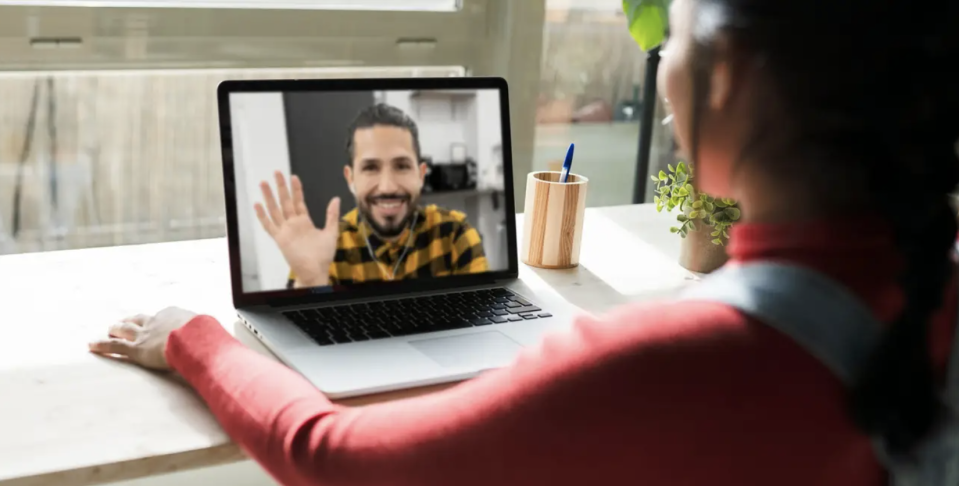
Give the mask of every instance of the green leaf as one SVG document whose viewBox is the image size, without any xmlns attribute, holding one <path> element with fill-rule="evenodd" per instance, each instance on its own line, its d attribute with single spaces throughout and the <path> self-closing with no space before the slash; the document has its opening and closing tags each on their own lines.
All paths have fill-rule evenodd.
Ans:
<svg viewBox="0 0 959 486">
<path fill-rule="evenodd" d="M 690 228 L 692 231 L 696 231 L 697 230 L 697 226 L 691 221 L 688 223 Z"/>
<path fill-rule="evenodd" d="M 693 194 L 695 190 L 692 184 L 687 183 L 687 184 L 684 185 L 684 188 L 691 194 Z"/>
<path fill-rule="evenodd" d="M 657 183 L 661 180 L 656 176 L 650 176 L 652 181 Z"/>
<path fill-rule="evenodd" d="M 692 207 L 695 209 L 703 209 L 704 207 L 704 203 L 701 201 L 697 201 L 693 203 Z"/>
<path fill-rule="evenodd" d="M 715 204 L 718 208 L 725 208 L 729 206 L 721 200 L 717 200 L 716 199 Z"/>
<path fill-rule="evenodd" d="M 733 200 L 728 198 L 723 198 L 723 202 L 728 206 L 733 206 L 737 203 Z"/>
<path fill-rule="evenodd" d="M 716 208 L 714 204 L 710 202 L 706 202 L 704 205 L 705 209 L 710 213 L 714 212 Z"/>
<path fill-rule="evenodd" d="M 723 244 L 721 240 L 717 238 L 717 239 L 712 240 L 713 245 L 722 246 L 722 244 Z"/>
<path fill-rule="evenodd" d="M 674 173 L 676 172 L 674 167 L 672 164 L 668 164 L 668 166 L 667 167 L 670 173 Z"/>
<path fill-rule="evenodd" d="M 728 233 L 724 229 L 723 233 L 722 233 L 725 238 L 729 239 L 730 237 Z"/>
<path fill-rule="evenodd" d="M 686 164 L 684 162 L 680 162 L 678 165 L 679 170 L 685 172 L 687 168 Z"/>
<path fill-rule="evenodd" d="M 681 214 L 677 216 L 677 220 L 680 222 L 686 222 L 690 218 L 683 214 Z"/>
<path fill-rule="evenodd" d="M 670 193 L 670 188 L 666 186 L 664 186 L 659 188 L 659 193 L 664 196 Z"/>
<path fill-rule="evenodd" d="M 714 203 L 716 199 L 708 195 L 704 195 L 706 201 L 710 203 Z"/>
<path fill-rule="evenodd" d="M 656 204 L 657 213 L 658 212 L 662 212 L 662 211 L 664 208 L 662 202 L 660 202 Z"/>
<path fill-rule="evenodd" d="M 674 196 L 670 199 L 671 205 L 672 203 L 675 207 L 676 206 L 680 205 L 682 201 L 681 200 L 679 197 L 675 196 Z"/>
<path fill-rule="evenodd" d="M 684 187 L 682 189 L 681 187 L 678 191 L 679 196 L 685 197 L 689 195 L 690 194 L 688 190 Z"/>
<path fill-rule="evenodd" d="M 675 234 L 680 232 L 680 229 L 676 227 L 671 227 L 670 230 L 670 232 Z"/>
<path fill-rule="evenodd" d="M 724 213 L 733 221 L 737 221 L 741 216 L 741 212 L 739 209 L 735 208 L 725 208 Z"/>
<path fill-rule="evenodd" d="M 715 237 L 719 237 L 720 236 L 722 232 L 718 230 L 711 233 L 711 236 Z"/>
<path fill-rule="evenodd" d="M 665 172 L 661 170 L 658 175 L 659 180 L 668 180 L 668 176 Z"/>
<path fill-rule="evenodd" d="M 623 0 L 623 10 L 626 15 L 630 34 L 642 50 L 647 51 L 662 44 L 668 24 L 668 15 L 667 0 Z"/>
</svg>

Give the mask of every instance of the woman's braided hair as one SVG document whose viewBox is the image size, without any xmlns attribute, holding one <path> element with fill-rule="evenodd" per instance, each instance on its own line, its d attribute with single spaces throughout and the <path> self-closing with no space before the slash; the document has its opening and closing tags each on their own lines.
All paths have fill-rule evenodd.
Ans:
<svg viewBox="0 0 959 486">
<path fill-rule="evenodd" d="M 905 307 L 888 328 L 884 340 L 850 394 L 850 414 L 863 432 L 881 438 L 890 455 L 909 459 L 918 444 L 937 428 L 944 415 L 929 349 L 929 326 L 933 313 L 940 308 L 954 268 L 950 254 L 959 230 L 950 196 L 959 184 L 959 36 L 959 1 L 935 0 L 914 4 L 893 0 L 695 0 L 693 64 L 694 80 L 693 120 L 697 128 L 709 87 L 709 72 L 718 36 L 728 39 L 734 54 L 753 63 L 767 82 L 780 109 L 761 122 L 749 150 L 762 145 L 771 130 L 788 131 L 779 150 L 801 155 L 790 160 L 803 160 L 802 171 L 826 174 L 812 190 L 842 191 L 849 175 L 859 176 L 858 186 L 870 195 L 868 205 L 888 220 L 905 263 L 899 280 L 905 296 Z M 788 170 L 785 160 L 774 156 L 763 159 L 764 170 Z M 694 155 L 698 136 L 694 127 Z"/>
</svg>

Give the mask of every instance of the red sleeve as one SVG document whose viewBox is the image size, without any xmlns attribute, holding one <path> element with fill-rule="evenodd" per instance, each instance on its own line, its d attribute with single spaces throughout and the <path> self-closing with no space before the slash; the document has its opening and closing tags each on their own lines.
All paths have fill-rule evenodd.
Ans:
<svg viewBox="0 0 959 486">
<path fill-rule="evenodd" d="M 622 395 L 622 388 L 607 381 L 617 377 L 596 370 L 603 366 L 595 354 L 603 351 L 598 341 L 615 342 L 598 322 L 582 321 L 573 332 L 551 337 L 538 348 L 526 350 L 511 368 L 494 371 L 445 391 L 417 398 L 357 408 L 335 406 L 308 381 L 279 363 L 250 350 L 231 337 L 213 317 L 199 317 L 172 335 L 167 350 L 168 362 L 198 390 L 230 436 L 277 480 L 286 485 L 497 485 L 501 486 L 539 484 L 547 478 L 553 485 L 591 483 L 593 467 L 580 468 L 585 477 L 576 478 L 571 470 L 556 465 L 605 461 L 616 454 L 603 452 L 609 420 L 616 420 L 615 407 L 603 395 Z M 597 407 L 588 406 L 591 399 L 601 400 Z M 583 454 L 592 448 L 595 459 Z"/>
<path fill-rule="evenodd" d="M 782 410 L 787 401 L 823 395 L 819 390 L 804 389 L 762 401 L 751 388 L 749 374 L 762 373 L 771 381 L 784 379 L 782 369 L 770 376 L 767 364 L 771 359 L 790 361 L 790 354 L 775 346 L 757 356 L 748 352 L 757 337 L 741 330 L 742 321 L 733 310 L 706 305 L 701 312 L 687 305 L 623 310 L 619 316 L 603 320 L 580 319 L 572 330 L 547 337 L 540 345 L 524 351 L 512 366 L 491 372 L 447 390 L 415 398 L 356 408 L 335 406 L 304 378 L 277 362 L 242 346 L 211 317 L 199 317 L 172 335 L 166 352 L 171 365 L 197 389 L 229 435 L 276 479 L 284 485 L 414 485 L 501 486 L 611 484 L 806 484 L 816 481 L 798 473 L 785 482 L 781 473 L 796 459 L 767 446 L 783 434 L 809 434 L 811 456 L 837 453 L 822 444 L 821 431 L 806 420 L 766 420 L 770 410 Z M 701 325 L 718 320 L 735 323 L 715 332 Z M 728 401 L 739 394 L 749 398 L 733 409 Z M 690 457 L 711 459 L 690 468 Z M 733 335 L 741 345 L 732 345 L 721 335 Z M 630 318 L 637 315 L 656 316 L 652 319 Z M 816 415 L 808 406 L 799 412 Z M 733 482 L 713 482 L 721 477 Z"/>
</svg>

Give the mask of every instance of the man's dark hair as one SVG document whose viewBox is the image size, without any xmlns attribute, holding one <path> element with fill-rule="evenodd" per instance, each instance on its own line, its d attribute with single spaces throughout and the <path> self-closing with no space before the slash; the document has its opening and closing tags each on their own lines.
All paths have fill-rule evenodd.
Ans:
<svg viewBox="0 0 959 486">
<path fill-rule="evenodd" d="M 377 103 L 361 111 L 348 128 L 347 151 L 349 158 L 349 165 L 352 165 L 354 157 L 354 141 L 356 130 L 370 128 L 376 126 L 390 126 L 405 129 L 410 132 L 412 139 L 417 164 L 421 158 L 417 124 L 409 116 L 400 109 L 384 103 Z"/>
</svg>

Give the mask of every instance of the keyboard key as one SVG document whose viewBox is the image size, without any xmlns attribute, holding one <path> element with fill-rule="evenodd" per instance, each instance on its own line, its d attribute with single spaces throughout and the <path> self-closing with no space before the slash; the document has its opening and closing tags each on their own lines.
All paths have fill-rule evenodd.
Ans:
<svg viewBox="0 0 959 486">
<path fill-rule="evenodd" d="M 469 321 L 472 325 L 476 326 L 480 326 L 487 325 L 491 324 L 493 322 L 489 319 L 485 318 L 480 318 L 478 319 L 473 319 Z"/>
<path fill-rule="evenodd" d="M 527 306 L 523 307 L 518 307 L 509 309 L 510 314 L 523 314 L 533 312 L 538 312 L 543 310 L 539 308 L 534 306 Z"/>
<path fill-rule="evenodd" d="M 314 340 L 321 346 L 327 346 L 332 345 L 334 344 L 333 340 L 328 337 L 330 336 L 325 336 L 321 337 L 314 337 Z"/>
<path fill-rule="evenodd" d="M 291 321 L 297 324 L 305 324 L 311 321 L 297 312 L 292 311 L 290 312 L 283 312 L 283 316 L 287 318 Z"/>
<path fill-rule="evenodd" d="M 504 310 L 497 309 L 492 311 L 493 316 L 505 316 L 510 314 L 507 310 Z"/>
<path fill-rule="evenodd" d="M 521 317 L 526 320 L 532 320 L 537 319 L 537 316 L 533 315 L 525 315 Z"/>
<path fill-rule="evenodd" d="M 548 318 L 552 317 L 552 315 L 548 313 L 542 313 L 537 317 L 544 318 Z"/>
<path fill-rule="evenodd" d="M 508 322 L 508 319 L 504 317 L 495 316 L 489 319 L 489 320 L 494 323 L 499 324 Z"/>
<path fill-rule="evenodd" d="M 335 334 L 330 336 L 331 339 L 337 344 L 344 344 L 352 342 L 352 340 L 347 336 L 343 334 Z"/>
<path fill-rule="evenodd" d="M 381 330 L 374 330 L 367 332 L 367 336 L 373 340 L 383 339 L 391 337 L 389 333 Z"/>
<path fill-rule="evenodd" d="M 523 321 L 524 320 L 522 317 L 514 315 L 512 315 L 508 317 L 508 321 L 513 322 Z"/>
<path fill-rule="evenodd" d="M 505 305 L 508 308 L 516 308 L 523 307 L 523 304 L 522 304 L 515 302 L 511 302 Z"/>
</svg>

